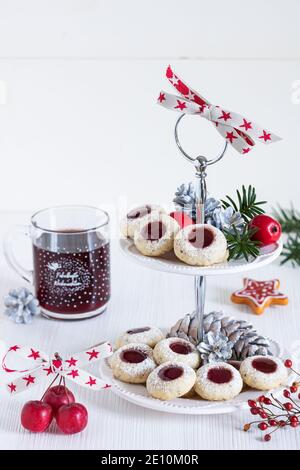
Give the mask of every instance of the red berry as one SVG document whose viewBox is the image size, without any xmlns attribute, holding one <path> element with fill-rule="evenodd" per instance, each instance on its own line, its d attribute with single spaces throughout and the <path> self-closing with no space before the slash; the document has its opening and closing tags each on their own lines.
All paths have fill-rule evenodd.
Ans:
<svg viewBox="0 0 300 470">
<path fill-rule="evenodd" d="M 271 399 L 267 397 L 264 398 L 264 403 L 268 405 L 271 405 L 272 403 Z"/>
<path fill-rule="evenodd" d="M 267 423 L 263 422 L 262 422 L 258 424 L 258 428 L 263 431 L 267 429 L 268 427 Z"/>
<path fill-rule="evenodd" d="M 290 391 L 286 389 L 283 391 L 283 393 L 284 397 L 289 398 L 290 398 Z"/>
<path fill-rule="evenodd" d="M 294 415 L 290 417 L 290 422 L 294 422 L 298 423 L 299 421 L 298 422 L 298 417 Z"/>
<path fill-rule="evenodd" d="M 172 212 L 168 215 L 176 220 L 180 227 L 181 228 L 183 228 L 189 225 L 195 224 L 191 217 L 186 214 L 186 213 L 179 211 L 174 211 L 176 212 Z"/>
<path fill-rule="evenodd" d="M 88 412 L 86 408 L 82 404 L 78 403 L 72 403 L 67 405 L 63 405 L 58 409 L 56 417 L 57 424 L 61 431 L 67 434 L 72 434 L 80 432 L 86 427 L 88 420 Z"/>
<path fill-rule="evenodd" d="M 262 411 L 261 413 L 260 411 L 260 415 L 262 419 L 267 419 L 268 416 L 266 412 Z"/>
<path fill-rule="evenodd" d="M 55 416 L 58 410 L 60 406 L 69 404 L 75 402 L 75 398 L 72 392 L 68 389 L 62 385 L 58 385 L 50 388 L 49 389 L 44 396 L 43 399 L 44 402 L 49 404 L 52 408 Z"/>
<path fill-rule="evenodd" d="M 278 424 L 276 420 L 272 419 L 269 420 L 269 425 L 272 426 L 277 426 L 277 424 Z"/>
<path fill-rule="evenodd" d="M 278 424 L 279 424 L 280 427 L 282 427 L 286 426 L 286 422 L 284 420 L 280 420 Z"/>
<path fill-rule="evenodd" d="M 290 422 L 290 426 L 294 428 L 296 428 L 299 424 L 300 423 L 296 422 L 292 421 L 294 422 Z"/>
<path fill-rule="evenodd" d="M 49 426 L 52 420 L 53 416 L 53 412 L 51 406 L 48 404 L 38 400 L 34 401 L 30 401 L 25 404 L 22 409 L 21 416 L 21 423 L 24 428 L 30 431 L 35 432 L 44 432 Z"/>
<path fill-rule="evenodd" d="M 260 403 L 264 403 L 265 397 L 266 396 L 262 395 L 258 397 L 259 404 Z"/>
<path fill-rule="evenodd" d="M 293 386 L 293 384 L 290 388 L 290 392 L 292 393 L 296 393 L 298 389 L 298 387 L 297 386 Z"/>
<path fill-rule="evenodd" d="M 252 235 L 251 239 L 259 241 L 263 245 L 268 245 L 274 243 L 278 241 L 281 235 L 281 226 L 279 222 L 271 217 L 263 214 L 255 216 L 250 222 L 249 225 L 250 228 L 255 228 L 258 230 Z"/>
<path fill-rule="evenodd" d="M 248 404 L 250 408 L 255 407 L 256 407 L 256 402 L 253 400 L 248 400 Z"/>
<path fill-rule="evenodd" d="M 270 441 L 271 439 L 271 435 L 269 434 L 265 434 L 264 439 L 266 442 Z"/>
<path fill-rule="evenodd" d="M 288 402 L 287 402 L 283 404 L 284 408 L 288 411 L 291 411 L 293 407 L 292 403 Z"/>
<path fill-rule="evenodd" d="M 290 359 L 286 359 L 284 363 L 285 367 L 290 368 L 291 368 L 293 364 L 291 360 Z"/>
<path fill-rule="evenodd" d="M 259 409 L 256 407 L 252 407 L 250 410 L 251 414 L 255 415 L 259 414 Z"/>
</svg>

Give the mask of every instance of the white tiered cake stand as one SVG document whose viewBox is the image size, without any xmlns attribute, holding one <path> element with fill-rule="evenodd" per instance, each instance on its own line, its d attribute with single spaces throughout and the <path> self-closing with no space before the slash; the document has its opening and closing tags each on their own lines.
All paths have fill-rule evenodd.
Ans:
<svg viewBox="0 0 300 470">
<path fill-rule="evenodd" d="M 194 313 L 198 319 L 199 326 L 198 333 L 198 340 L 201 341 L 203 334 L 203 321 L 205 305 L 206 281 L 206 276 L 221 275 L 229 275 L 248 271 L 260 268 L 274 261 L 280 254 L 282 250 L 282 242 L 261 248 L 259 256 L 248 261 L 242 260 L 234 260 L 205 267 L 197 267 L 188 265 L 179 260 L 172 252 L 160 257 L 148 257 L 141 254 L 136 248 L 132 240 L 126 239 L 120 239 L 120 246 L 123 253 L 133 261 L 148 268 L 169 273 L 194 276 L 195 308 Z M 124 399 L 131 402 L 144 407 L 165 412 L 185 414 L 212 414 L 233 412 L 246 406 L 248 399 L 255 399 L 258 393 L 256 390 L 246 389 L 232 400 L 224 402 L 213 402 L 204 400 L 197 397 L 197 399 L 180 398 L 170 401 L 160 401 L 149 396 L 144 385 L 126 384 L 114 378 L 108 363 L 104 361 L 101 366 L 101 375 L 113 384 L 112 391 Z M 206 173 L 207 167 L 219 161 L 224 155 L 227 148 L 227 141 L 219 156 L 213 159 L 207 159 L 201 155 L 193 159 L 183 150 L 180 144 L 177 131 L 179 122 L 186 115 L 182 114 L 175 124 L 175 141 L 182 155 L 195 167 L 196 173 L 195 191 L 196 201 L 196 223 L 204 223 L 204 206 L 206 199 Z M 277 343 L 270 339 L 270 348 L 273 355 L 283 358 L 291 355 L 284 351 Z M 271 391 L 275 395 L 281 391 L 283 387 Z"/>
</svg>

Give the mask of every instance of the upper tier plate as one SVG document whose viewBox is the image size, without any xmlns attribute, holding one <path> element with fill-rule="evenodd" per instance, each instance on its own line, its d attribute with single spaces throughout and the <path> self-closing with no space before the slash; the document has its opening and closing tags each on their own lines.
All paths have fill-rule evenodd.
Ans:
<svg viewBox="0 0 300 470">
<path fill-rule="evenodd" d="M 244 272 L 259 268 L 272 262 L 279 256 L 282 250 L 282 241 L 262 248 L 260 256 L 248 262 L 243 259 L 239 260 L 232 260 L 228 262 L 221 263 L 206 267 L 196 267 L 185 264 L 176 257 L 173 251 L 166 254 L 160 257 L 148 257 L 141 254 L 136 248 L 132 240 L 130 239 L 120 239 L 120 246 L 123 252 L 127 255 L 134 261 L 147 267 L 155 270 L 177 274 L 197 276 L 231 274 L 240 272 Z"/>
</svg>

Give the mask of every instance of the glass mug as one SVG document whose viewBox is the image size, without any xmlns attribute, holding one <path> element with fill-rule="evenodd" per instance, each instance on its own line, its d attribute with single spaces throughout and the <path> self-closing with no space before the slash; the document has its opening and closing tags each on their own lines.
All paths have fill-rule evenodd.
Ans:
<svg viewBox="0 0 300 470">
<path fill-rule="evenodd" d="M 110 253 L 109 230 L 109 217 L 107 213 L 97 208 L 85 206 L 62 206 L 41 210 L 32 216 L 30 226 L 17 226 L 8 233 L 4 241 L 4 253 L 9 264 L 23 279 L 34 284 L 35 293 L 40 303 L 42 312 L 45 316 L 58 319 L 79 319 L 88 318 L 102 313 L 107 307 L 110 297 Z M 23 233 L 31 238 L 33 254 L 33 271 L 28 270 L 21 266 L 14 254 L 13 247 L 13 242 L 16 232 Z"/>
</svg>

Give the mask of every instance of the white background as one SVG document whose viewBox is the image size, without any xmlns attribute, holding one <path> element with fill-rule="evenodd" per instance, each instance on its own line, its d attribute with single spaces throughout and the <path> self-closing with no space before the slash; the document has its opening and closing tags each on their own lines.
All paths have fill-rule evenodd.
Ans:
<svg viewBox="0 0 300 470">
<path fill-rule="evenodd" d="M 197 0 L 108 0 L 0 0 L 0 239 L 10 224 L 25 222 L 34 210 L 56 204 L 75 203 L 99 205 L 117 213 L 128 204 L 148 202 L 170 203 L 177 185 L 192 178 L 192 169 L 179 155 L 173 139 L 173 130 L 177 115 L 156 105 L 156 98 L 160 89 L 173 90 L 163 76 L 168 62 L 189 83 L 212 102 L 256 120 L 282 137 L 283 141 L 267 147 L 259 144 L 244 158 L 231 149 L 222 162 L 209 169 L 208 186 L 211 193 L 221 197 L 243 184 L 254 184 L 260 197 L 269 201 L 270 208 L 278 202 L 285 206 L 291 201 L 300 209 L 299 173 L 300 169 L 300 40 L 299 36 L 300 2 L 296 0 L 209 1 Z M 111 448 L 237 449 L 266 448 L 256 433 L 243 433 L 240 428 L 249 418 L 249 413 L 207 417 L 162 415 L 124 402 L 110 393 L 98 395 L 76 389 L 76 393 L 90 410 L 89 428 L 82 434 L 67 438 L 53 430 L 41 435 L 32 435 L 20 429 L 19 417 L 22 404 L 33 397 L 30 391 L 12 401 L 8 396 L 1 396 L 0 419 L 0 448 L 100 449 Z M 56 350 L 78 351 L 102 339 L 112 339 L 126 328 L 147 324 L 170 325 L 193 307 L 193 286 L 190 279 L 153 272 L 137 267 L 114 250 L 113 257 L 113 293 L 111 306 L 103 316 L 81 323 L 61 323 L 38 318 L 31 326 L 15 325 L 0 313 L 0 338 L 8 342 L 28 342 L 47 351 Z M 299 271 L 275 264 L 252 275 L 258 279 L 280 278 L 283 291 L 290 296 L 290 306 L 269 310 L 260 317 L 251 314 L 247 307 L 229 304 L 230 293 L 241 286 L 242 276 L 219 278 L 208 283 L 207 309 L 219 309 L 253 323 L 262 334 L 269 335 L 289 349 L 299 338 Z M 214 155 L 224 143 L 209 123 L 191 116 L 182 126 L 182 139 L 190 153 Z M 299 430 L 286 430 L 270 442 L 269 448 L 298 449 L 299 445 Z M 2 298 L 9 288 L 22 286 L 20 279 L 9 270 L 0 255 L 0 294 Z"/>
<path fill-rule="evenodd" d="M 242 184 L 255 184 L 260 197 L 274 205 L 277 201 L 285 205 L 292 201 L 300 206 L 300 193 L 298 181 L 300 151 L 299 147 L 300 97 L 300 42 L 299 33 L 300 3 L 296 0 L 256 0 L 243 5 L 237 0 L 208 2 L 201 0 L 128 1 L 80 0 L 0 0 L 0 210 L 34 210 L 55 204 L 78 203 L 98 205 L 112 209 L 111 204 L 122 210 L 124 205 L 148 201 L 169 203 L 177 185 L 192 178 L 192 169 L 179 155 L 173 139 L 173 128 L 177 115 L 156 105 L 156 97 L 161 89 L 173 91 L 164 76 L 168 62 L 189 83 L 214 103 L 248 116 L 283 137 L 283 141 L 267 147 L 259 144 L 246 158 L 230 149 L 224 160 L 209 171 L 208 182 L 209 191 L 219 197 L 231 192 Z M 190 153 L 214 155 L 222 145 L 222 139 L 208 123 L 191 116 L 182 126 L 182 140 Z"/>
</svg>

